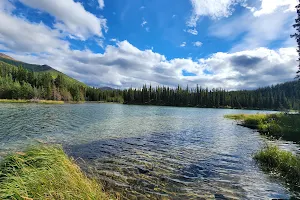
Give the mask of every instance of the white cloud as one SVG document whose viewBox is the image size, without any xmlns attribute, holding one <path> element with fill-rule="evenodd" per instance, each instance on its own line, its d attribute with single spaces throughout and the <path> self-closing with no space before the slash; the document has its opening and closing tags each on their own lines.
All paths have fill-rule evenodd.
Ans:
<svg viewBox="0 0 300 200">
<path fill-rule="evenodd" d="M 280 8 L 283 8 L 283 11 L 286 12 L 290 11 L 295 12 L 295 7 L 298 3 L 298 1 L 296 0 L 260 0 L 261 2 L 261 6 L 259 10 L 254 11 L 254 16 L 259 16 L 273 13 L 274 12 Z"/>
<path fill-rule="evenodd" d="M 200 16 L 207 16 L 216 19 L 230 16 L 234 10 L 233 7 L 235 4 L 245 2 L 245 0 L 190 0 L 193 8 L 193 13 L 189 21 L 187 22 L 188 26 L 192 27 L 196 27 L 197 26 L 197 22 L 200 18 Z"/>
<path fill-rule="evenodd" d="M 195 29 L 188 29 L 187 32 L 194 35 L 198 35 L 198 31 Z"/>
<path fill-rule="evenodd" d="M 98 0 L 99 8 L 102 9 L 106 6 L 105 5 L 104 0 Z"/>
<path fill-rule="evenodd" d="M 204 44 L 202 42 L 198 41 L 194 42 L 193 45 L 197 47 L 200 47 Z"/>
<path fill-rule="evenodd" d="M 139 87 L 146 83 L 154 86 L 160 84 L 175 87 L 179 84 L 193 87 L 197 84 L 202 86 L 211 88 L 220 87 L 230 90 L 235 89 L 253 89 L 259 87 L 283 82 L 293 80 L 297 67 L 297 53 L 295 48 L 283 48 L 276 50 L 272 50 L 265 48 L 259 48 L 252 50 L 233 53 L 225 53 L 221 52 L 214 54 L 207 58 L 203 58 L 195 61 L 189 58 L 176 58 L 167 60 L 165 56 L 154 52 L 151 50 L 139 50 L 127 41 L 123 41 L 114 46 L 108 45 L 103 54 L 96 54 L 88 50 L 81 51 L 75 50 L 61 50 L 50 54 L 42 55 L 37 57 L 29 56 L 24 56 L 24 54 L 9 54 L 9 55 L 25 61 L 32 62 L 38 61 L 42 64 L 46 63 L 67 74 L 88 84 L 95 86 L 108 85 L 108 86 L 125 88 L 130 87 Z M 182 74 L 183 69 L 197 76 L 187 77 Z"/>
<path fill-rule="evenodd" d="M 119 41 L 115 38 L 111 38 L 110 41 L 112 42 L 116 42 Z"/>
<path fill-rule="evenodd" d="M 186 46 L 186 42 L 184 42 L 179 46 L 181 47 L 185 47 Z"/>
<path fill-rule="evenodd" d="M 147 27 L 144 29 L 148 32 L 150 32 L 150 28 L 148 27 Z"/>
<path fill-rule="evenodd" d="M 1 2 L 0 0 L 0 11 L 8 12 L 9 13 L 16 8 L 15 7 L 15 6 L 10 3 L 10 2 L 6 0 L 2 0 Z"/>
<path fill-rule="evenodd" d="M 142 27 L 145 27 L 143 26 L 147 24 L 147 22 L 144 18 L 141 24 Z"/>
<path fill-rule="evenodd" d="M 239 39 L 239 43 L 232 47 L 232 51 L 238 51 L 266 46 L 267 46 L 274 41 L 283 40 L 289 40 L 291 35 L 294 31 L 292 25 L 297 14 L 293 12 L 276 12 L 266 15 L 262 15 L 259 17 L 255 17 L 251 12 L 247 12 L 240 16 L 229 19 L 225 21 L 221 21 L 216 23 L 210 27 L 210 34 L 228 40 L 235 40 L 239 35 L 243 39 Z M 240 23 L 246 21 L 248 23 Z"/>
<path fill-rule="evenodd" d="M 23 18 L 12 16 L 7 9 L 4 11 L 0 8 L 0 17 L 1 21 L 0 32 L 0 49 L 10 51 L 15 53 L 7 53 L 11 56 L 23 61 L 31 63 L 47 64 L 69 75 L 90 85 L 97 86 L 105 85 L 124 88 L 132 86 L 139 87 L 146 83 L 156 85 L 165 85 L 175 87 L 179 84 L 193 87 L 197 84 L 208 88 L 219 87 L 227 89 L 251 89 L 263 86 L 284 82 L 289 80 L 293 80 L 297 67 L 297 53 L 295 48 L 280 48 L 276 50 L 272 50 L 265 48 L 252 48 L 252 50 L 237 50 L 233 53 L 227 53 L 219 52 L 208 57 L 197 60 L 193 60 L 190 58 L 180 58 L 168 59 L 164 56 L 149 49 L 145 50 L 138 49 L 127 41 L 119 41 L 111 38 L 116 44 L 104 47 L 104 54 L 94 53 L 88 49 L 82 51 L 78 50 L 71 50 L 68 42 L 62 39 L 62 34 L 57 30 L 51 29 L 42 23 L 37 24 L 30 22 Z M 248 45 L 252 42 L 257 44 L 261 43 L 258 36 L 262 37 L 265 40 L 272 40 L 278 37 L 282 32 L 271 34 L 284 27 L 285 27 L 276 20 L 285 20 L 290 13 L 284 13 L 277 19 L 272 21 L 272 14 L 259 16 L 264 22 L 256 22 L 251 12 L 250 14 L 254 21 L 249 21 L 246 35 L 255 37 L 254 41 L 242 41 Z M 235 19 L 230 25 L 220 26 L 219 32 L 225 27 L 234 31 L 222 33 L 222 36 L 236 32 L 245 33 L 243 25 Z M 277 27 L 263 34 L 259 30 L 257 34 L 248 29 L 264 30 L 257 27 L 271 23 L 271 25 L 279 23 Z M 182 74 L 183 70 L 195 74 L 193 77 L 187 77 Z M 240 30 L 238 25 L 243 26 Z"/>
<path fill-rule="evenodd" d="M 0 9 L 0 17 L 1 21 L 0 30 L 0 42 L 5 48 L 13 51 L 22 52 L 29 52 L 33 53 L 38 52 L 49 52 L 51 53 L 58 49 L 67 49 L 69 45 L 66 41 L 60 39 L 60 35 L 59 31 L 51 29 L 42 23 L 37 24 L 26 21 L 22 18 L 19 18 L 15 16 L 11 16 L 9 13 L 3 12 L 2 13 Z"/>
<path fill-rule="evenodd" d="M 103 37 L 103 28 L 106 32 L 107 28 L 106 23 L 106 19 L 98 18 L 90 12 L 86 11 L 82 4 L 78 2 L 74 2 L 73 0 L 50 0 L 52 1 L 46 0 L 19 0 L 28 6 L 47 12 L 56 18 L 56 22 L 55 27 L 69 34 L 74 37 L 79 38 L 85 41 L 88 37 L 95 36 Z"/>
<path fill-rule="evenodd" d="M 141 10 L 145 9 L 145 6 L 141 6 L 140 9 Z"/>
<path fill-rule="evenodd" d="M 96 40 L 96 41 L 99 47 L 102 47 L 100 48 L 104 49 L 104 41 L 100 39 Z"/>
</svg>

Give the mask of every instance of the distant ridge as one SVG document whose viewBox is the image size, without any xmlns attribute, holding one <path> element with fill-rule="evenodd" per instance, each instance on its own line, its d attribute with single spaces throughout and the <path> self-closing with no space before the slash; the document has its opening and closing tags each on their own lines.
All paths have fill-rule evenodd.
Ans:
<svg viewBox="0 0 300 200">
<path fill-rule="evenodd" d="M 16 61 L 15 59 L 5 54 L 1 53 L 0 52 L 0 57 L 3 58 Z"/>
<path fill-rule="evenodd" d="M 104 91 L 115 90 L 117 90 L 115 88 L 107 87 L 100 87 L 99 89 Z"/>
<path fill-rule="evenodd" d="M 70 77 L 63 73 L 53 68 L 48 65 L 44 64 L 44 65 L 31 64 L 16 60 L 13 58 L 3 53 L 0 53 L 0 62 L 2 62 L 8 64 L 12 66 L 19 67 L 21 66 L 27 70 L 39 73 L 43 73 L 48 72 L 46 73 L 51 73 L 52 77 L 58 77 L 56 76 L 60 75 L 64 76 L 67 79 L 69 83 L 75 84 L 79 84 L 85 87 L 87 86 L 87 85 L 75 79 Z"/>
</svg>

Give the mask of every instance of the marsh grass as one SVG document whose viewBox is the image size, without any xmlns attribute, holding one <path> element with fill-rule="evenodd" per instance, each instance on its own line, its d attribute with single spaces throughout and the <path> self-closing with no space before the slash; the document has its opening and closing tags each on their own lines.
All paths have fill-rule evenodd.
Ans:
<svg viewBox="0 0 300 200">
<path fill-rule="evenodd" d="M 0 99 L 0 103 L 28 103 L 31 101 L 27 100 L 23 100 L 9 99 Z"/>
<path fill-rule="evenodd" d="M 70 199 L 74 200 L 81 199 L 90 200 L 111 199 L 108 195 L 104 193 L 101 186 L 94 180 L 88 179 L 85 174 L 83 174 L 78 166 L 74 162 L 66 156 L 61 147 L 44 145 L 30 148 L 27 151 L 14 154 L 7 157 L 0 163 L 0 199 Z"/>
<path fill-rule="evenodd" d="M 64 104 L 64 101 L 60 101 L 48 100 L 40 100 L 36 103 L 45 104 Z"/>
<path fill-rule="evenodd" d="M 298 187 L 300 186 L 300 157 L 291 153 L 287 151 L 281 150 L 278 147 L 274 146 L 268 146 L 258 152 L 254 155 L 254 159 L 259 163 L 264 170 L 277 174 L 284 178 L 286 182 Z"/>
<path fill-rule="evenodd" d="M 289 114 L 279 113 L 277 114 L 259 114 L 249 115 L 245 114 L 229 115 L 225 115 L 225 118 L 236 120 L 240 121 L 240 125 L 254 129 L 256 129 L 260 132 L 267 135 L 273 136 L 277 138 L 281 138 L 292 141 L 299 142 L 300 142 L 300 115 L 298 114 Z"/>
<path fill-rule="evenodd" d="M 64 101 L 47 100 L 34 100 L 36 99 L 31 100 L 17 99 L 0 99 L 0 103 L 32 103 L 47 104 L 64 104 Z"/>
</svg>

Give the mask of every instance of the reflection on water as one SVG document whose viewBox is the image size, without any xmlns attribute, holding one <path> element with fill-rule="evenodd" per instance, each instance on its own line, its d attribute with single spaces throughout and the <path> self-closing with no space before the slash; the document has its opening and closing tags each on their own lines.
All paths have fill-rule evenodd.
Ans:
<svg viewBox="0 0 300 200">
<path fill-rule="evenodd" d="M 267 141 L 252 130 L 238 126 L 230 120 L 224 119 L 222 115 L 237 113 L 255 113 L 258 111 L 181 108 L 141 106 L 133 106 L 106 104 L 55 105 L 42 105 L 26 104 L 22 105 L 0 104 L 0 153 L 4 154 L 8 152 L 22 149 L 36 140 L 41 140 L 51 143 L 61 143 L 69 155 L 75 158 L 82 169 L 90 175 L 98 178 L 106 187 L 122 194 L 129 199 L 139 198 L 144 199 L 150 198 L 195 199 L 203 198 L 232 199 L 288 198 L 291 194 L 279 181 L 271 178 L 260 170 L 252 160 L 252 155 Z M 281 146 L 295 150 L 300 148 L 296 145 L 279 142 Z"/>
</svg>

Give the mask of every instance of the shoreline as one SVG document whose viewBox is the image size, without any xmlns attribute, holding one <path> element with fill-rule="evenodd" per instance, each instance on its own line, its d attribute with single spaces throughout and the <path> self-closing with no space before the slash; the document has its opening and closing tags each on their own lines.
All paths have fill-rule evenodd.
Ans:
<svg viewBox="0 0 300 200">
<path fill-rule="evenodd" d="M 282 138 L 282 139 L 298 143 L 300 143 L 300 114 L 293 114 L 278 113 L 274 114 L 240 114 L 224 115 L 225 118 L 237 121 L 237 124 L 241 126 L 257 130 L 260 133 L 269 136 L 274 137 L 277 139 Z"/>
<path fill-rule="evenodd" d="M 227 106 L 223 107 L 208 107 L 188 106 L 180 106 L 164 105 L 144 104 L 131 104 L 116 102 L 96 101 L 64 101 L 48 100 L 44 100 L 24 99 L 0 99 L 0 104 L 3 103 L 27 103 L 46 104 L 93 104 L 91 103 L 98 104 L 118 104 L 132 106 L 150 106 L 165 107 L 184 108 L 193 108 L 212 109 L 219 109 L 238 110 L 243 110 L 264 111 L 281 112 L 292 113 L 296 113 L 299 111 L 291 110 L 287 110 L 283 111 L 279 109 L 268 109 L 248 108 L 236 108 Z"/>
<path fill-rule="evenodd" d="M 33 104 L 63 104 L 66 102 L 62 101 L 48 100 L 34 100 L 18 99 L 0 99 L 0 103 L 23 103 L 28 104 L 32 103 Z"/>
<path fill-rule="evenodd" d="M 234 115 L 224 115 L 225 118 L 234 120 L 238 122 L 237 125 L 257 130 L 261 134 L 278 139 L 282 139 L 287 141 L 291 141 L 300 144 L 300 114 L 286 114 L 280 113 L 278 114 L 260 114 L 248 115 L 244 114 Z M 283 150 L 274 145 L 267 145 L 260 150 L 259 150 L 254 154 L 253 158 L 262 170 L 266 172 L 270 175 L 282 180 L 286 183 L 288 188 L 297 193 L 299 192 L 299 188 L 297 189 L 300 179 L 300 155 L 294 154 L 289 151 Z"/>
</svg>

